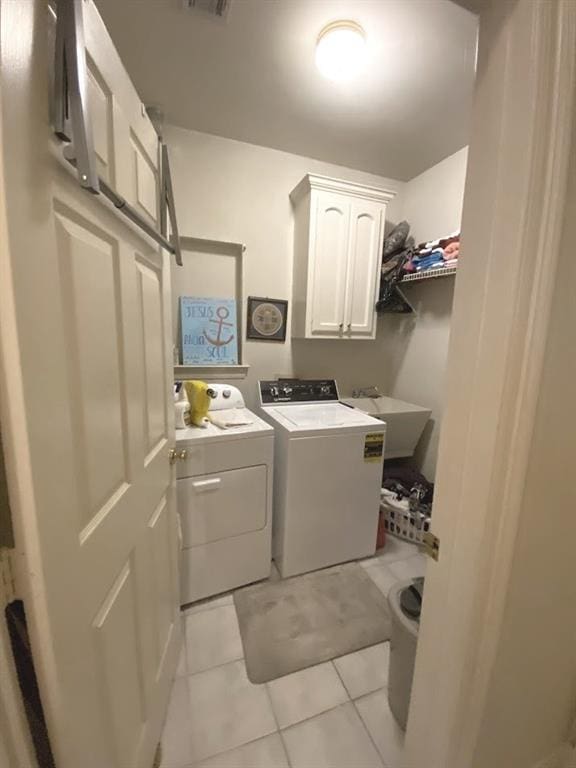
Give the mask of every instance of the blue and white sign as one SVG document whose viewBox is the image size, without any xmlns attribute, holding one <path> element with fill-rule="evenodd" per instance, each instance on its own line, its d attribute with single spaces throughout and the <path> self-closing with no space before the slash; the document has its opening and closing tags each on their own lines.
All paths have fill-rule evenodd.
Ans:
<svg viewBox="0 0 576 768">
<path fill-rule="evenodd" d="M 182 355 L 183 365 L 238 365 L 237 320 L 236 299 L 224 299 L 180 296 Z"/>
</svg>

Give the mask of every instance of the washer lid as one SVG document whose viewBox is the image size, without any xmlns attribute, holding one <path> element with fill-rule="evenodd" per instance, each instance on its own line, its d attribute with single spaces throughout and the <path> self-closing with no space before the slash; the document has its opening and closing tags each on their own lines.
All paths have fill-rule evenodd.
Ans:
<svg viewBox="0 0 576 768">
<path fill-rule="evenodd" d="M 303 429 L 316 430 L 324 428 L 329 428 L 353 426 L 372 426 L 376 424 L 378 429 L 382 430 L 384 425 L 361 411 L 355 410 L 339 403 L 331 403 L 327 404 L 317 404 L 278 406 L 266 410 L 282 417 L 285 421 L 297 428 Z"/>
</svg>

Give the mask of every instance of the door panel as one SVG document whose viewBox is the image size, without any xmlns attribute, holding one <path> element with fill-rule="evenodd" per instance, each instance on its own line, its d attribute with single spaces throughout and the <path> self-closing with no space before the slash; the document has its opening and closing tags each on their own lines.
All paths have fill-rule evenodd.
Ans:
<svg viewBox="0 0 576 768">
<path fill-rule="evenodd" d="M 370 337 L 374 335 L 376 322 L 375 307 L 381 257 L 381 247 L 384 220 L 382 204 L 361 200 L 353 200 L 351 206 L 349 279 L 347 289 L 346 312 L 346 334 L 357 337 L 362 336 Z"/>
<path fill-rule="evenodd" d="M 60 259 L 63 309 L 68 321 L 63 330 L 68 342 L 68 372 L 70 390 L 73 394 L 71 404 L 72 422 L 77 444 L 77 477 L 84 525 L 97 515 L 126 480 L 124 413 L 125 399 L 120 380 L 123 370 L 123 361 L 120 355 L 119 298 L 115 290 L 118 266 L 118 250 L 104 232 L 90 231 L 86 222 L 76 223 L 59 212 L 55 216 L 58 251 Z"/>
<path fill-rule="evenodd" d="M 154 221 L 157 219 L 157 176 L 152 157 L 148 157 L 136 136 L 132 132 L 131 139 L 133 151 L 133 158 L 135 174 L 135 198 L 139 208 L 145 213 Z"/>
<path fill-rule="evenodd" d="M 112 153 L 113 139 L 113 104 L 112 95 L 106 84 L 101 78 L 94 62 L 88 57 L 87 63 L 88 71 L 88 101 L 92 125 L 94 149 L 96 154 L 98 172 L 100 176 L 114 186 L 115 182 L 115 176 L 113 170 L 113 157 Z"/>
<path fill-rule="evenodd" d="M 107 128 L 109 162 L 114 170 L 114 188 L 135 208 L 144 212 L 156 223 L 158 218 L 156 185 L 158 181 L 158 144 L 157 135 L 146 113 L 143 105 L 126 72 L 92 0 L 88 0 L 83 4 L 85 37 L 89 75 L 88 91 L 94 142 L 100 170 L 101 165 L 100 154 L 104 152 L 104 124 Z"/>
<path fill-rule="evenodd" d="M 145 702 L 140 670 L 142 665 L 139 643 L 139 629 L 135 596 L 136 587 L 133 565 L 129 560 L 122 569 L 94 620 L 94 631 L 100 677 L 102 684 L 106 710 L 110 722 L 113 747 L 117 766 L 130 766 L 136 764 L 138 746 L 145 717 Z"/>
<path fill-rule="evenodd" d="M 143 351 L 145 397 L 143 398 L 144 410 L 145 464 L 149 461 L 167 438 L 166 380 L 163 362 L 166 356 L 164 337 L 166 330 L 163 325 L 161 275 L 140 260 L 136 262 Z"/>
<path fill-rule="evenodd" d="M 154 618 L 156 627 L 156 676 L 161 675 L 161 669 L 171 637 L 173 626 L 173 597 L 175 586 L 173 576 L 172 560 L 173 538 L 168 501 L 164 496 L 148 523 L 148 545 L 149 559 L 148 564 L 153 573 L 153 582 L 156 609 Z"/>
<path fill-rule="evenodd" d="M 325 192 L 314 192 L 313 235 L 313 266 L 311 290 L 311 334 L 319 336 L 341 336 L 344 323 L 348 241 L 349 237 L 350 203 L 344 196 Z"/>
<path fill-rule="evenodd" d="M 47 26 L 49 19 L 44 2 L 2 3 L 2 99 L 11 109 L 1 111 L 2 149 L 9 226 L 2 284 L 3 312 L 12 313 L 2 326 L 0 403 L 7 451 L 13 457 L 14 497 L 27 614 L 40 690 L 58 768 L 150 768 L 159 739 L 179 650 L 178 533 L 169 450 L 173 440 L 172 408 L 167 405 L 171 387 L 169 258 L 105 202 L 81 189 L 49 127 Z M 135 206 L 147 206 L 155 216 L 156 136 L 91 0 L 83 0 L 90 75 L 88 90 L 99 173 Z M 135 145 L 144 167 L 136 176 Z"/>
</svg>

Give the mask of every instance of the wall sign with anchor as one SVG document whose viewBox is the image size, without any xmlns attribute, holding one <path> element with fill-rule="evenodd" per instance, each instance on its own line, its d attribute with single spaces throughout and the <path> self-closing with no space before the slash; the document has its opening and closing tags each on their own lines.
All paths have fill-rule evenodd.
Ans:
<svg viewBox="0 0 576 768">
<path fill-rule="evenodd" d="M 235 299 L 223 298 L 184 297 L 180 296 L 180 307 L 182 361 L 184 365 L 238 365 L 237 305 Z"/>
</svg>

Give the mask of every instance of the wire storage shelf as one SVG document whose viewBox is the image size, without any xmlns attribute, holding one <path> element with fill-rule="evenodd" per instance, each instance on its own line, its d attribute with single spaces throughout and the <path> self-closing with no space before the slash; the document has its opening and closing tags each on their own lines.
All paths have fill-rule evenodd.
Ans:
<svg viewBox="0 0 576 768">
<path fill-rule="evenodd" d="M 452 276 L 456 274 L 457 268 L 456 266 L 451 266 L 447 267 L 443 267 L 433 268 L 426 270 L 405 275 L 398 283 L 404 283 L 413 282 L 437 278 Z"/>
</svg>

